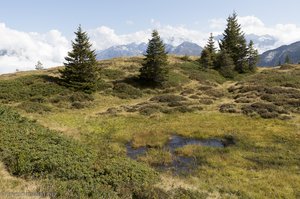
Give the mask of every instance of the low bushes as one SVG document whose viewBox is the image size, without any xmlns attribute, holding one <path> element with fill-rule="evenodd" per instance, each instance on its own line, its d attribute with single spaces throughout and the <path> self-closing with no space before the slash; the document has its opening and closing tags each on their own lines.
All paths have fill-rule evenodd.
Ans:
<svg viewBox="0 0 300 199">
<path fill-rule="evenodd" d="M 6 166 L 9 172 L 14 175 L 29 178 L 37 178 L 45 182 L 44 187 L 43 192 L 54 192 L 56 198 L 99 198 L 108 196 L 109 198 L 117 196 L 122 197 L 126 194 L 130 197 L 139 191 L 154 184 L 157 180 L 157 173 L 145 165 L 125 158 L 120 157 L 108 158 L 96 153 L 93 149 L 74 140 L 63 136 L 58 132 L 50 130 L 24 118 L 10 109 L 5 107 L 0 107 L 0 159 Z"/>
<path fill-rule="evenodd" d="M 28 101 L 27 102 L 23 102 L 19 105 L 16 107 L 19 108 L 23 110 L 28 113 L 37 113 L 42 114 L 44 112 L 50 112 L 51 110 L 52 109 L 48 106 L 40 103 Z"/>
<path fill-rule="evenodd" d="M 237 108 L 235 104 L 222 104 L 219 109 L 220 112 L 225 113 L 236 113 L 238 112 Z"/>
<path fill-rule="evenodd" d="M 128 99 L 132 98 L 134 99 L 142 97 L 142 92 L 141 90 L 134 87 L 128 84 L 124 83 L 116 83 L 113 89 L 113 95 L 114 95 L 120 98 L 124 99 Z"/>
<path fill-rule="evenodd" d="M 258 102 L 250 105 L 246 105 L 242 107 L 242 112 L 247 115 L 251 116 L 255 115 L 255 113 L 259 114 L 262 118 L 276 118 L 280 116 L 280 114 L 288 114 L 288 112 L 280 108 L 273 104 L 270 104 Z"/>
<path fill-rule="evenodd" d="M 154 101 L 159 102 L 168 103 L 175 102 L 186 101 L 186 98 L 182 96 L 177 95 L 173 95 L 169 94 L 171 95 L 162 95 L 156 96 L 150 99 L 150 101 Z"/>
</svg>

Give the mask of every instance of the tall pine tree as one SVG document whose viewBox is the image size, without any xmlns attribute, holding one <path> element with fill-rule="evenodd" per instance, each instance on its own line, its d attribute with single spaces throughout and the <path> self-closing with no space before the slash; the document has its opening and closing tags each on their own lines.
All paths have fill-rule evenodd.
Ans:
<svg viewBox="0 0 300 199">
<path fill-rule="evenodd" d="M 214 67 L 216 60 L 216 49 L 214 45 L 214 38 L 211 32 L 209 39 L 208 38 L 208 42 L 207 45 L 206 45 L 201 53 L 201 57 L 200 57 L 199 61 L 202 67 L 207 68 L 214 68 Z"/>
<path fill-rule="evenodd" d="M 147 50 L 145 56 L 144 62 L 142 67 L 140 70 L 140 79 L 146 83 L 150 85 L 155 85 L 153 86 L 161 85 L 166 80 L 167 76 L 167 71 L 166 67 L 168 64 L 167 57 L 167 53 L 165 49 L 165 45 L 161 39 L 157 30 L 153 30 L 152 35 L 152 39 L 150 40 L 149 41 Z"/>
<path fill-rule="evenodd" d="M 80 25 L 75 33 L 76 36 L 75 41 L 72 41 L 72 51 L 68 52 L 68 56 L 65 58 L 66 62 L 64 63 L 65 67 L 64 69 L 60 71 L 62 79 L 66 86 L 72 87 L 78 90 L 81 90 L 86 92 L 90 92 L 95 90 L 97 79 L 97 75 L 96 64 L 97 64 L 95 51 L 91 49 L 91 44 L 88 37 L 87 33 L 83 31 Z"/>
<path fill-rule="evenodd" d="M 231 57 L 233 61 L 235 66 L 235 70 L 239 72 L 240 73 L 248 72 L 247 57 L 248 52 L 246 40 L 244 36 L 244 34 L 241 29 L 241 25 L 238 22 L 237 18 L 237 14 L 235 12 L 227 18 L 227 25 L 225 30 L 223 34 L 223 38 L 220 43 L 220 49 L 221 51 L 225 49 L 226 51 Z"/>
</svg>

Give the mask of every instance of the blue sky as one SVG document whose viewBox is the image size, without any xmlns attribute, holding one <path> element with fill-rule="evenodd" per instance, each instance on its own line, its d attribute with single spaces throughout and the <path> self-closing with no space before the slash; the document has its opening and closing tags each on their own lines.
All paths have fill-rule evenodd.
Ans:
<svg viewBox="0 0 300 199">
<path fill-rule="evenodd" d="M 235 9 L 240 16 L 247 16 L 254 15 L 270 26 L 275 24 L 282 23 L 282 24 L 291 23 L 300 25 L 300 15 L 299 11 L 300 3 L 296 0 L 243 0 L 221 0 L 217 1 L 185 0 L 154 0 L 148 1 L 144 0 L 110 0 L 104 1 L 98 0 L 26 0 L 22 1 L 18 0 L 7 0 L 1 2 L 0 21 L 6 23 L 9 27 L 23 31 L 45 32 L 53 29 L 57 29 L 67 36 L 71 35 L 78 24 L 81 23 L 83 27 L 90 29 L 105 25 L 112 28 L 120 34 L 132 32 L 151 27 L 150 20 L 153 19 L 159 21 L 163 24 L 175 26 L 180 25 L 184 25 L 188 28 L 199 30 L 207 30 L 209 25 L 209 20 L 216 18 L 225 18 Z"/>
<path fill-rule="evenodd" d="M 1 2 L 0 21 L 0 73 L 13 72 L 17 69 L 22 70 L 34 69 L 36 62 L 41 61 L 47 67 L 61 65 L 71 46 L 71 41 L 74 37 L 74 32 L 80 23 L 88 33 L 94 49 L 101 50 L 116 45 L 132 43 L 148 42 L 152 29 L 157 29 L 166 43 L 177 45 L 184 41 L 190 41 L 204 46 L 210 33 L 221 35 L 226 25 L 226 18 L 235 10 L 238 14 L 238 20 L 246 34 L 253 34 L 264 40 L 271 38 L 275 40 L 266 46 L 255 45 L 261 52 L 300 40 L 300 1 L 294 0 L 222 0 L 216 1 L 184 0 L 110 0 L 104 1 L 98 0 L 6 0 Z"/>
</svg>

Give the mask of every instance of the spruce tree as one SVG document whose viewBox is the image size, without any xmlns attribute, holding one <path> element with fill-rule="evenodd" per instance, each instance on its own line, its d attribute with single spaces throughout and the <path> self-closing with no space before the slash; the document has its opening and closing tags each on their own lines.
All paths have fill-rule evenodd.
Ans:
<svg viewBox="0 0 300 199">
<path fill-rule="evenodd" d="M 64 63 L 65 67 L 64 69 L 60 71 L 62 79 L 66 86 L 72 87 L 78 90 L 81 90 L 86 92 L 90 92 L 95 90 L 97 80 L 97 76 L 96 63 L 97 65 L 95 50 L 91 50 L 91 44 L 88 37 L 87 33 L 83 31 L 80 25 L 75 33 L 76 36 L 75 41 L 72 41 L 72 51 L 68 52 L 68 56 L 65 58 L 66 62 Z"/>
<path fill-rule="evenodd" d="M 202 66 L 202 67 L 207 68 L 213 68 L 215 64 L 216 58 L 216 49 L 214 45 L 214 38 L 211 32 L 209 39 L 208 38 L 208 42 L 207 45 L 206 45 L 201 53 L 201 57 L 200 57 L 199 61 Z"/>
<path fill-rule="evenodd" d="M 167 71 L 166 67 L 168 64 L 167 57 L 167 53 L 165 49 L 165 45 L 161 39 L 157 30 L 153 30 L 152 35 L 152 39 L 150 40 L 149 41 L 145 56 L 144 63 L 143 62 L 142 67 L 140 70 L 140 79 L 146 83 L 150 85 L 155 85 L 153 86 L 161 85 L 166 80 L 167 76 Z"/>
<path fill-rule="evenodd" d="M 235 70 L 236 70 L 241 73 L 247 72 L 248 68 L 247 63 L 247 54 L 248 52 L 246 40 L 244 36 L 244 34 L 241 29 L 241 25 L 238 22 L 237 18 L 237 14 L 235 12 L 227 18 L 227 25 L 225 30 L 223 34 L 223 38 L 220 43 L 220 47 L 221 51 L 225 49 L 226 49 L 226 51 L 231 57 L 233 61 L 235 66 Z"/>
<path fill-rule="evenodd" d="M 225 48 L 218 53 L 216 63 L 216 68 L 222 76 L 223 76 L 227 78 L 234 78 L 235 74 L 236 75 L 234 62 L 229 53 L 228 54 Z"/>
<path fill-rule="evenodd" d="M 248 47 L 248 63 L 249 71 L 252 72 L 256 71 L 257 66 L 256 65 L 258 61 L 259 57 L 258 52 L 254 47 L 254 44 L 252 40 L 250 40 Z"/>
<path fill-rule="evenodd" d="M 288 53 L 285 58 L 285 62 L 283 63 L 287 64 L 290 64 L 290 59 Z"/>
</svg>

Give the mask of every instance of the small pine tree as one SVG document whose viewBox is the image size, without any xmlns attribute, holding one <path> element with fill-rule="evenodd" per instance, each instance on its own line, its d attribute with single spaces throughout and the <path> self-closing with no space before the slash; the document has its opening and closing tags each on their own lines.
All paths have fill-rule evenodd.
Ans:
<svg viewBox="0 0 300 199">
<path fill-rule="evenodd" d="M 216 49 L 214 45 L 214 38 L 211 32 L 209 39 L 208 38 L 208 42 L 207 45 L 206 45 L 201 53 L 201 56 L 199 60 L 200 64 L 205 68 L 213 68 L 215 64 L 216 58 Z"/>
<path fill-rule="evenodd" d="M 279 59 L 278 64 L 277 66 L 281 66 L 282 65 L 280 60 Z"/>
<path fill-rule="evenodd" d="M 75 33 L 76 36 L 75 41 L 72 42 L 72 47 L 73 47 L 72 51 L 68 52 L 68 56 L 64 59 L 68 62 L 64 63 L 65 69 L 60 71 L 63 82 L 68 86 L 72 87 L 76 89 L 85 91 L 86 92 L 90 92 L 95 90 L 97 80 L 97 76 L 96 63 L 97 65 L 95 50 L 91 50 L 91 45 L 87 33 L 83 31 L 80 25 Z"/>
<path fill-rule="evenodd" d="M 241 25 L 238 22 L 237 18 L 237 14 L 234 12 L 233 14 L 228 17 L 226 29 L 225 29 L 223 34 L 223 38 L 220 43 L 220 48 L 221 50 L 226 49 L 226 51 L 231 57 L 233 61 L 235 66 L 235 70 L 239 72 L 239 73 L 243 73 L 248 71 L 247 60 L 247 53 L 248 53 L 246 40 L 244 36 L 244 34 L 241 29 Z"/>
<path fill-rule="evenodd" d="M 229 53 L 224 49 L 220 51 L 217 57 L 216 65 L 216 69 L 220 72 L 220 74 L 227 78 L 234 78 L 236 74 L 235 69 L 234 62 Z"/>
<path fill-rule="evenodd" d="M 35 66 L 35 69 L 38 70 L 43 70 L 43 65 L 39 60 Z"/>
<path fill-rule="evenodd" d="M 156 86 L 157 85 L 162 85 L 162 83 L 166 80 L 167 76 L 167 71 L 166 67 L 168 64 L 167 57 L 167 53 L 165 49 L 165 45 L 161 39 L 157 30 L 153 30 L 152 34 L 152 38 L 153 39 L 149 40 L 148 47 L 146 51 L 144 62 L 141 69 L 140 70 L 140 79 L 146 83 L 152 85 Z"/>
<path fill-rule="evenodd" d="M 248 47 L 248 63 L 249 71 L 254 72 L 256 71 L 257 66 L 256 66 L 259 59 L 258 51 L 254 48 L 254 44 L 252 40 L 250 40 Z"/>
<path fill-rule="evenodd" d="M 290 64 L 290 59 L 289 55 L 286 55 L 285 60 L 284 64 L 285 63 L 286 64 Z"/>
</svg>

